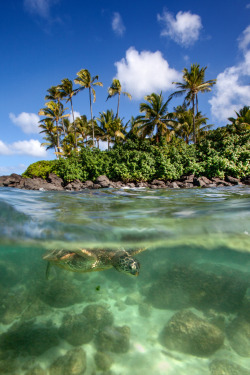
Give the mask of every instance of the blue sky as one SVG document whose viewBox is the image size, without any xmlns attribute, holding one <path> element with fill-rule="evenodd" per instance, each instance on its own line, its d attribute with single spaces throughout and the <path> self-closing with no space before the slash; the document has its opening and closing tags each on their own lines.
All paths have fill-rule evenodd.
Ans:
<svg viewBox="0 0 250 375">
<path fill-rule="evenodd" d="M 104 86 L 96 88 L 96 102 L 93 106 L 94 115 L 98 118 L 99 112 L 109 109 L 116 109 L 117 101 L 115 97 L 106 102 L 108 88 L 114 77 L 119 79 L 124 89 L 132 94 L 132 100 L 122 96 L 120 114 L 126 121 L 139 114 L 139 105 L 145 95 L 153 92 L 162 93 L 166 99 L 175 89 L 171 81 L 181 81 L 183 67 L 190 68 L 192 63 L 198 63 L 202 67 L 207 67 L 205 80 L 217 78 L 217 82 L 211 93 L 199 95 L 199 108 L 215 127 L 227 125 L 227 118 L 234 115 L 234 111 L 250 103 L 250 0 L 230 0 L 226 2 L 211 0 L 206 2 L 194 0 L 165 1 L 97 0 L 92 1 L 74 0 L 9 0 L 0 2 L 1 20 L 1 83 L 0 94 L 1 98 L 0 137 L 0 175 L 14 173 L 22 173 L 30 163 L 40 160 L 53 159 L 56 155 L 40 146 L 43 140 L 38 127 L 38 112 L 45 104 L 46 90 L 53 85 L 59 84 L 64 77 L 73 80 L 80 69 L 88 69 L 92 76 L 97 75 Z M 88 94 L 85 90 L 74 97 L 74 110 L 79 114 L 85 114 L 90 118 Z M 169 102 L 169 112 L 175 106 L 182 103 L 182 97 Z"/>
</svg>

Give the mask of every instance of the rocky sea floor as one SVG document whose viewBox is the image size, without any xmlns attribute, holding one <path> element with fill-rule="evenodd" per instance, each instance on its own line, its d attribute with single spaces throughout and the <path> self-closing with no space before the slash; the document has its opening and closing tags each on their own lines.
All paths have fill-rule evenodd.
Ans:
<svg viewBox="0 0 250 375">
<path fill-rule="evenodd" d="M 0 189 L 0 374 L 23 375 L 188 375 L 250 375 L 250 230 L 250 190 L 244 187 L 231 188 L 170 190 L 99 190 L 95 192 L 74 193 L 66 192 L 36 192 L 5 188 Z M 46 275 L 46 262 L 42 257 L 48 249 L 72 248 L 84 243 L 87 247 L 94 243 L 107 247 L 111 243 L 117 247 L 147 247 L 137 257 L 141 265 L 139 277 L 129 276 L 112 269 L 100 272 L 74 273 L 53 266 L 47 280 Z"/>
<path fill-rule="evenodd" d="M 169 251 L 163 248 L 152 248 L 138 256 L 142 266 L 141 275 L 137 278 L 121 274 L 114 270 L 100 272 L 77 274 L 55 268 L 47 281 L 45 277 L 46 262 L 42 261 L 40 250 L 22 249 L 22 257 L 14 250 L 5 253 L 0 262 L 1 279 L 0 288 L 1 301 L 0 312 L 0 374 L 51 375 L 82 375 L 107 374 L 111 375 L 144 374 L 184 374 L 239 375 L 250 374 L 250 274 L 249 270 L 250 260 L 243 254 L 237 254 L 226 264 L 226 252 L 221 255 L 221 261 L 213 264 L 211 255 L 195 249 Z"/>
</svg>

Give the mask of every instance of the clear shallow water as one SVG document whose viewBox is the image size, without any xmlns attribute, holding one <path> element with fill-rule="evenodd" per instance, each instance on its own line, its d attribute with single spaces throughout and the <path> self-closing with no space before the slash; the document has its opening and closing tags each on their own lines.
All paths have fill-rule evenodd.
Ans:
<svg viewBox="0 0 250 375">
<path fill-rule="evenodd" d="M 166 190 L 125 189 L 119 190 L 107 189 L 78 192 L 42 192 L 0 188 L 0 373 L 36 375 L 79 374 L 167 374 L 245 374 L 244 369 L 250 368 L 250 191 L 247 186 L 233 188 Z M 142 266 L 139 277 L 130 277 L 111 269 L 107 271 L 77 274 L 56 268 L 52 270 L 49 280 L 45 278 L 46 262 L 41 258 L 48 249 L 76 249 L 81 247 L 94 248 L 102 247 L 117 250 L 121 248 L 147 248 L 136 256 Z M 189 328 L 185 337 L 180 333 L 183 322 L 189 322 Z M 84 373 L 85 362 L 84 351 L 86 355 L 86 369 Z"/>
</svg>

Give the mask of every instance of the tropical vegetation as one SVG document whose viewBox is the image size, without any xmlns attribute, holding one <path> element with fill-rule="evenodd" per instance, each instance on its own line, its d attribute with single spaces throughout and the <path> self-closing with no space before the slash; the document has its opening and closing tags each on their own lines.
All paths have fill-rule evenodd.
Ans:
<svg viewBox="0 0 250 375">
<path fill-rule="evenodd" d="M 99 80 L 99 76 L 92 77 L 87 69 L 80 70 L 73 82 L 80 86 L 75 88 L 72 81 L 67 78 L 62 79 L 61 83 L 48 89 L 45 98 L 45 107 L 39 111 L 39 115 L 43 116 L 39 125 L 45 141 L 43 145 L 48 149 L 53 149 L 57 159 L 52 161 L 42 161 L 30 165 L 24 174 L 25 177 L 38 176 L 46 178 L 51 171 L 67 181 L 94 179 L 104 173 L 112 180 L 133 181 L 149 181 L 154 179 L 169 180 L 175 180 L 186 174 L 204 175 L 210 178 L 215 176 L 223 178 L 227 175 L 240 178 L 250 174 L 250 107 L 246 106 L 236 112 L 236 117 L 228 119 L 231 124 L 211 131 L 212 125 L 207 123 L 209 119 L 198 110 L 198 93 L 210 92 L 216 80 L 212 79 L 205 82 L 205 75 L 206 67 L 202 68 L 197 64 L 192 64 L 189 71 L 186 67 L 183 71 L 183 82 L 172 82 L 179 89 L 165 99 L 162 93 L 152 93 L 145 96 L 144 101 L 139 106 L 139 114 L 125 123 L 123 118 L 119 118 L 120 97 L 122 93 L 131 100 L 131 95 L 122 89 L 122 85 L 118 79 L 113 79 L 112 83 L 108 90 L 107 100 L 115 96 L 118 97 L 116 113 L 110 108 L 93 116 L 93 104 L 96 100 L 95 86 L 104 86 Z M 84 114 L 74 118 L 73 99 L 83 89 L 88 89 L 89 99 L 90 117 Z M 183 103 L 168 111 L 172 98 L 185 95 Z M 103 151 L 99 149 L 100 141 L 107 143 L 107 150 Z M 70 104 L 70 110 L 63 105 L 63 101 Z"/>
</svg>

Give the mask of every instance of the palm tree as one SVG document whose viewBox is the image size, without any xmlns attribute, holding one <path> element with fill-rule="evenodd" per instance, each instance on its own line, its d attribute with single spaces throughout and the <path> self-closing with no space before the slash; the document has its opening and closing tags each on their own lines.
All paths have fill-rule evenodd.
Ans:
<svg viewBox="0 0 250 375">
<path fill-rule="evenodd" d="M 209 80 L 205 82 L 205 72 L 207 67 L 200 68 L 199 64 L 192 64 L 189 72 L 187 68 L 184 68 L 183 73 L 183 82 L 173 82 L 179 90 L 170 95 L 169 99 L 175 96 L 179 96 L 183 94 L 186 94 L 185 98 L 185 102 L 188 104 L 192 103 L 193 119 L 193 140 L 196 144 L 195 123 L 195 116 L 198 112 L 198 93 L 200 92 L 202 93 L 211 91 L 211 87 L 216 83 L 216 79 Z M 196 114 L 195 111 L 195 106 L 196 108 Z"/>
<path fill-rule="evenodd" d="M 110 98 L 115 96 L 118 95 L 118 100 L 117 111 L 116 118 L 118 118 L 119 110 L 120 98 L 121 94 L 125 95 L 126 96 L 131 100 L 132 98 L 131 94 L 127 93 L 129 92 L 122 91 L 122 89 L 120 81 L 117 79 L 113 79 L 112 82 L 111 86 L 108 89 L 108 94 L 107 100 Z"/>
<path fill-rule="evenodd" d="M 140 112 L 143 113 L 144 111 L 144 115 L 137 117 L 137 121 L 142 122 L 138 129 L 144 139 L 147 136 L 153 136 L 154 132 L 156 133 L 156 142 L 158 143 L 161 136 L 167 135 L 170 131 L 168 127 L 172 115 L 168 113 L 167 108 L 169 102 L 171 99 L 170 97 L 165 103 L 163 99 L 162 93 L 160 94 L 152 93 L 151 95 L 147 95 L 144 99 L 148 102 L 146 103 L 140 103 Z"/>
<path fill-rule="evenodd" d="M 43 146 L 46 146 L 46 149 L 54 148 L 55 150 L 55 154 L 57 151 L 56 147 L 57 145 L 57 130 L 55 126 L 53 121 L 49 118 L 45 118 L 39 121 L 40 125 L 39 126 L 42 130 L 41 129 L 40 133 L 45 133 L 45 135 L 43 138 L 47 141 L 41 145 Z"/>
<path fill-rule="evenodd" d="M 88 121 L 86 116 L 84 115 L 80 116 L 82 117 L 77 117 L 75 120 L 76 129 L 77 133 L 81 136 L 77 139 L 83 143 L 87 143 L 87 139 L 90 134 L 90 125 L 91 127 L 90 121 Z"/>
<path fill-rule="evenodd" d="M 86 69 L 82 69 L 77 73 L 77 77 L 79 77 L 74 80 L 75 83 L 80 85 L 81 87 L 76 91 L 78 92 L 87 88 L 89 89 L 89 96 L 90 106 L 91 118 L 93 137 L 93 147 L 94 145 L 94 126 L 92 110 L 92 94 L 93 96 L 93 102 L 95 102 L 96 98 L 96 94 L 94 89 L 93 86 L 101 86 L 102 88 L 103 84 L 97 80 L 99 79 L 98 75 L 97 75 L 92 78 L 89 71 Z"/>
<path fill-rule="evenodd" d="M 58 153 L 60 153 L 60 133 L 61 131 L 59 125 L 60 120 L 62 121 L 64 118 L 69 116 L 69 114 L 64 114 L 64 112 L 68 109 L 66 108 L 64 109 L 62 104 L 52 101 L 50 101 L 46 103 L 46 107 L 41 109 L 38 114 L 41 116 L 44 116 L 52 121 L 55 125 L 57 137 L 57 145 Z"/>
<path fill-rule="evenodd" d="M 100 112 L 100 117 L 96 120 L 99 122 L 99 126 L 98 126 L 103 135 L 102 136 L 102 140 L 108 142 L 108 149 L 109 151 L 111 141 L 112 142 L 118 142 L 120 138 L 124 139 L 126 131 L 124 127 L 120 118 L 115 118 L 113 110 L 108 110 L 106 111 Z"/>
<path fill-rule="evenodd" d="M 193 112 L 191 109 L 187 109 L 187 106 L 184 104 L 175 108 L 174 107 L 173 118 L 173 122 L 172 127 L 176 135 L 182 138 L 188 145 L 193 131 Z M 201 112 L 198 112 L 195 117 L 195 131 L 196 139 L 199 140 L 205 135 L 206 131 L 214 125 L 207 125 L 207 118 L 201 115 Z"/>
<path fill-rule="evenodd" d="M 45 96 L 45 100 L 53 101 L 57 103 L 58 103 L 59 106 L 61 103 L 61 99 L 63 99 L 63 93 L 60 91 L 59 86 L 52 86 L 47 90 L 48 94 Z M 64 134 L 65 136 L 65 130 L 63 122 L 62 121 L 62 125 Z"/>
<path fill-rule="evenodd" d="M 65 98 L 66 99 L 66 103 L 69 102 L 70 102 L 71 106 L 71 111 L 72 115 L 74 132 L 75 138 L 75 142 L 76 142 L 76 129 L 74 117 L 73 105 L 72 98 L 75 94 L 76 96 L 77 90 L 75 89 L 73 89 L 73 82 L 67 78 L 61 80 L 61 85 L 58 85 L 58 89 L 61 95 L 61 98 Z M 75 148 L 77 148 L 77 143 L 76 143 L 75 144 Z"/>
<path fill-rule="evenodd" d="M 232 122 L 233 125 L 237 128 L 243 128 L 250 129 L 250 108 L 249 106 L 245 106 L 237 112 L 235 111 L 237 118 L 235 118 L 231 117 L 227 119 Z"/>
</svg>

